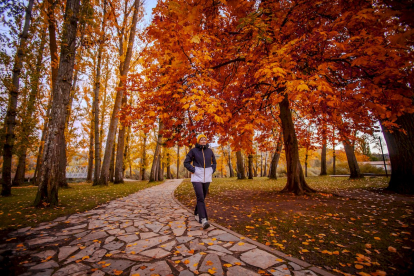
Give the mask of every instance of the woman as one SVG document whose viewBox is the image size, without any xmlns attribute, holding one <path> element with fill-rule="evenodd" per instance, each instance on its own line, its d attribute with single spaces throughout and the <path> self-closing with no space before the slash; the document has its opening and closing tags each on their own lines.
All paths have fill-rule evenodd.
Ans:
<svg viewBox="0 0 414 276">
<path fill-rule="evenodd" d="M 197 135 L 197 143 L 195 147 L 189 151 L 184 161 L 184 167 L 192 173 L 191 177 L 191 181 L 196 194 L 197 202 L 194 213 L 196 220 L 202 224 L 203 229 L 207 229 L 210 225 L 208 219 L 205 203 L 204 201 L 207 194 L 210 183 L 212 180 L 212 175 L 216 169 L 216 161 L 215 156 L 213 152 L 209 147 L 207 143 L 207 138 L 204 134 Z M 192 161 L 193 165 L 190 165 Z"/>
</svg>

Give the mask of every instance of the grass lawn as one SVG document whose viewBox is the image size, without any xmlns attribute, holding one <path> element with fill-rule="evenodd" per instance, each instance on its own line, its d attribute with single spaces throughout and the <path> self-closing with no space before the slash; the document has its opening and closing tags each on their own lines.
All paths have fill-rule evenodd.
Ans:
<svg viewBox="0 0 414 276">
<path fill-rule="evenodd" d="M 286 178 L 271 180 L 264 178 L 256 178 L 252 180 L 238 180 L 234 178 L 213 179 L 206 202 L 210 220 L 285 253 L 330 271 L 335 274 L 370 275 L 397 275 L 413 275 L 414 249 L 414 197 L 395 194 L 385 190 L 388 179 L 384 177 L 350 180 L 346 178 L 326 177 L 307 177 L 307 184 L 321 192 L 309 195 L 299 196 L 278 192 L 285 186 Z M 192 209 L 195 205 L 195 196 L 191 182 L 187 179 L 175 190 L 175 196 L 184 204 Z"/>
<path fill-rule="evenodd" d="M 36 208 L 32 206 L 37 192 L 37 186 L 32 186 L 12 187 L 12 197 L 0 197 L 0 231 L 6 232 L 11 230 L 28 226 L 34 226 L 41 222 L 53 220 L 60 216 L 72 214 L 92 209 L 97 206 L 112 200 L 123 197 L 143 189 L 157 185 L 163 182 L 157 182 L 149 183 L 146 181 L 135 181 L 115 185 L 111 183 L 107 186 L 94 186 L 90 183 L 69 183 L 70 188 L 59 189 L 59 206 L 54 208 Z"/>
</svg>

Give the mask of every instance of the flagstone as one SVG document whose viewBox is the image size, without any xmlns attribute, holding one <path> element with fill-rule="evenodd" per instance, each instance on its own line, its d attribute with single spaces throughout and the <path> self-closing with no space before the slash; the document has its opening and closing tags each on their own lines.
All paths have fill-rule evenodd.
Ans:
<svg viewBox="0 0 414 276">
<path fill-rule="evenodd" d="M 58 260 L 61 261 L 66 258 L 73 253 L 79 249 L 79 247 L 77 246 L 64 246 L 59 248 Z"/>
<path fill-rule="evenodd" d="M 194 255 L 189 257 L 189 258 L 182 259 L 182 261 L 181 262 L 187 266 L 189 270 L 193 271 L 193 272 L 198 269 L 197 268 L 201 259 L 204 256 L 199 253 L 198 253 Z M 188 259 L 188 263 L 186 262 Z"/>
<path fill-rule="evenodd" d="M 75 263 L 62 268 L 56 271 L 53 275 L 54 276 L 64 276 L 73 274 L 81 271 L 85 271 L 90 269 L 90 267 L 80 263 Z"/>
<path fill-rule="evenodd" d="M 154 249 L 147 250 L 139 253 L 142 255 L 147 256 L 152 258 L 157 259 L 163 258 L 171 254 L 172 253 L 161 248 L 156 248 Z"/>
<path fill-rule="evenodd" d="M 126 253 L 132 252 L 133 251 L 137 253 L 146 250 L 150 248 L 158 245 L 172 238 L 169 236 L 159 236 L 161 237 L 156 237 L 149 239 L 143 240 L 139 240 L 134 243 L 129 243 L 126 248 Z"/>
<path fill-rule="evenodd" d="M 200 272 L 209 272 L 210 269 L 217 272 L 213 274 L 215 275 L 224 275 L 224 274 L 220 260 L 218 255 L 216 254 L 208 254 L 204 259 L 202 264 L 199 269 Z"/>
<path fill-rule="evenodd" d="M 134 241 L 139 240 L 139 237 L 135 234 L 131 234 L 129 235 L 117 236 L 118 239 L 123 241 L 127 243 L 130 243 Z"/>
<path fill-rule="evenodd" d="M 137 265 L 133 267 L 132 267 L 130 275 L 139 274 L 137 275 L 144 276 L 149 276 L 158 274 L 161 275 L 167 275 L 172 273 L 172 272 L 166 261 L 158 261 L 160 262 L 150 263 L 145 263 Z"/>
<path fill-rule="evenodd" d="M 240 265 L 245 265 L 245 263 L 235 257 L 231 255 L 226 255 L 222 257 L 221 256 L 221 260 L 227 263 L 234 265 L 236 265 L 237 262 Z"/>
<path fill-rule="evenodd" d="M 276 256 L 273 255 L 265 251 L 256 248 L 256 249 L 251 250 L 241 254 L 240 259 L 249 264 L 253 266 L 258 267 L 263 269 L 267 269 L 267 268 L 281 262 L 276 260 Z"/>
<path fill-rule="evenodd" d="M 59 266 L 56 261 L 52 260 L 49 261 L 45 262 L 44 262 L 34 266 L 30 267 L 29 270 L 41 270 L 46 269 L 59 267 Z"/>
<path fill-rule="evenodd" d="M 237 252 L 241 252 L 249 250 L 257 247 L 257 246 L 242 242 L 238 242 L 240 243 L 235 243 L 233 247 L 229 248 L 229 250 Z"/>
<path fill-rule="evenodd" d="M 238 276 L 242 275 L 245 276 L 259 276 L 261 275 L 257 273 L 249 270 L 245 268 L 238 266 L 231 266 L 233 267 L 229 267 L 227 271 L 227 276 Z"/>
</svg>

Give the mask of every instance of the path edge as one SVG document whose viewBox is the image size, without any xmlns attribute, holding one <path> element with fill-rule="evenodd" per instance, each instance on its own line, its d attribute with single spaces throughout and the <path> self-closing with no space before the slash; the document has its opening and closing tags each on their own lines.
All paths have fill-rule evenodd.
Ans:
<svg viewBox="0 0 414 276">
<path fill-rule="evenodd" d="M 270 247 L 258 242 L 251 239 L 231 230 L 218 224 L 214 222 L 208 221 L 214 226 L 235 236 L 240 238 L 243 237 L 245 241 L 255 245 L 260 248 L 268 252 L 278 256 L 282 257 L 299 265 L 316 273 L 318 273 L 323 276 L 336 276 L 336 275 L 306 262 L 296 258 L 288 256 L 288 255 L 280 251 L 274 249 Z M 180 202 L 175 196 L 175 191 L 182 183 L 186 179 L 180 179 L 181 183 L 172 191 L 171 196 L 176 203 L 191 214 L 193 213 L 193 211 Z"/>
</svg>

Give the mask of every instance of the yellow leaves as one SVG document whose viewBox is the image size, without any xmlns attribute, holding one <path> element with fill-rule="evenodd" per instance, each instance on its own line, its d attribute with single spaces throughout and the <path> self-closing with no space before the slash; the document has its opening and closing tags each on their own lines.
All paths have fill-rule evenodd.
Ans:
<svg viewBox="0 0 414 276">
<path fill-rule="evenodd" d="M 84 260 L 89 259 L 91 257 L 87 256 L 85 256 L 80 259 Z"/>
<path fill-rule="evenodd" d="M 25 247 L 24 246 L 21 242 L 21 244 L 19 244 L 16 246 L 17 248 L 21 247 Z"/>
<path fill-rule="evenodd" d="M 106 257 L 111 257 L 113 255 L 110 253 L 105 254 Z"/>
<path fill-rule="evenodd" d="M 381 240 L 380 237 L 374 237 L 375 240 Z"/>
<path fill-rule="evenodd" d="M 391 246 L 389 246 L 388 249 L 389 252 L 396 253 L 397 252 L 396 248 L 395 248 Z"/>
<path fill-rule="evenodd" d="M 196 35 L 192 37 L 191 42 L 194 43 L 199 44 L 201 40 L 200 39 L 199 35 Z"/>
<path fill-rule="evenodd" d="M 233 264 L 241 266 L 242 264 L 240 262 L 236 262 Z"/>
<path fill-rule="evenodd" d="M 214 275 L 216 272 L 216 271 L 212 269 L 208 269 L 208 271 L 209 273 Z"/>
<path fill-rule="evenodd" d="M 258 272 L 260 274 L 265 274 L 266 272 L 266 271 L 259 269 Z"/>
<path fill-rule="evenodd" d="M 356 264 L 355 267 L 357 269 L 362 269 L 363 267 L 363 265 Z"/>
<path fill-rule="evenodd" d="M 124 272 L 122 270 L 118 270 L 114 269 L 113 271 L 114 275 L 120 275 Z"/>
<path fill-rule="evenodd" d="M 309 244 L 308 242 L 302 242 L 302 244 L 306 245 L 310 245 Z"/>
<path fill-rule="evenodd" d="M 191 263 L 190 262 L 189 260 L 186 260 L 182 263 L 187 264 Z"/>
<path fill-rule="evenodd" d="M 227 263 L 223 265 L 223 266 L 228 268 L 233 266 L 232 265 L 232 264 Z"/>
<path fill-rule="evenodd" d="M 320 253 L 325 254 L 333 255 L 332 254 L 332 252 L 327 250 L 324 250 Z"/>
<path fill-rule="evenodd" d="M 210 265 L 208 266 L 213 265 L 213 262 L 212 261 L 208 261 L 207 260 L 206 265 Z"/>
<path fill-rule="evenodd" d="M 297 86 L 297 90 L 300 91 L 310 91 L 309 87 L 305 84 L 301 84 Z"/>
<path fill-rule="evenodd" d="M 370 244 L 365 244 L 365 247 L 369 249 L 373 246 Z"/>
<path fill-rule="evenodd" d="M 306 249 L 302 249 L 301 252 L 306 253 L 310 251 Z"/>
<path fill-rule="evenodd" d="M 238 245 L 241 246 L 245 244 L 246 243 L 240 242 L 239 241 Z"/>
<path fill-rule="evenodd" d="M 177 264 L 181 262 L 180 260 L 176 260 L 175 263 L 177 263 Z"/>
</svg>

